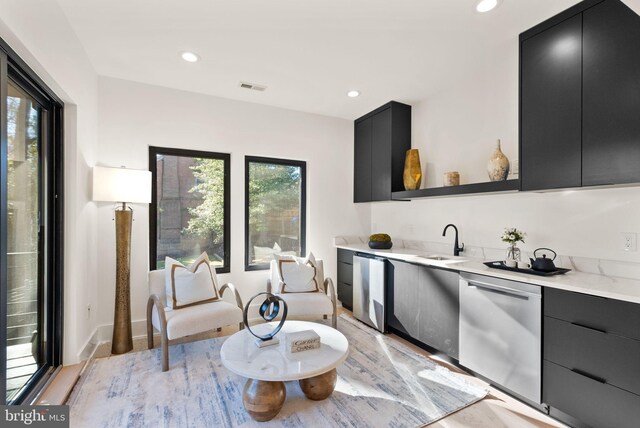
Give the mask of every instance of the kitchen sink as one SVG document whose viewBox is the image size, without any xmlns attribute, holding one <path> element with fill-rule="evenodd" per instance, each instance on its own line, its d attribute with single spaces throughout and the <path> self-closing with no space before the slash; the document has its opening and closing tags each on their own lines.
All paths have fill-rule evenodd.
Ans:
<svg viewBox="0 0 640 428">
<path fill-rule="evenodd" d="M 424 258 L 430 260 L 440 261 L 451 260 L 450 258 L 439 256 L 420 256 L 418 257 Z"/>
<path fill-rule="evenodd" d="M 426 260 L 444 262 L 454 263 L 466 261 L 466 259 L 451 256 L 449 257 L 438 255 L 428 255 L 424 256 L 420 255 L 416 257 L 418 257 Z"/>
</svg>

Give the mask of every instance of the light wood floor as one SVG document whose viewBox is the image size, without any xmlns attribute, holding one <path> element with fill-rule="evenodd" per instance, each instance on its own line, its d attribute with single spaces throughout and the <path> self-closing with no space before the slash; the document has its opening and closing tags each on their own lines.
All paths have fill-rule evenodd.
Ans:
<svg viewBox="0 0 640 428">
<path fill-rule="evenodd" d="M 466 377 L 469 381 L 488 388 L 490 393 L 486 398 L 430 425 L 429 428 L 522 428 L 534 428 L 566 427 L 565 425 L 530 407 L 489 385 L 485 382 L 470 375 L 395 335 L 389 335 L 393 338 L 401 342 L 420 354 Z M 237 331 L 237 327 L 228 327 L 219 332 L 213 332 L 189 338 L 185 338 L 185 342 L 191 340 L 198 340 L 229 335 Z M 106 357 L 110 356 L 110 343 L 105 343 L 100 345 L 95 354 L 94 358 Z M 134 351 L 147 350 L 146 338 L 135 338 L 134 343 Z M 342 312 L 350 315 L 349 311 L 343 310 Z M 157 343 L 160 338 L 156 338 Z"/>
<path fill-rule="evenodd" d="M 438 358 L 395 335 L 389 335 L 419 353 L 454 372 L 461 374 L 469 381 L 489 389 L 490 393 L 486 398 L 438 421 L 428 426 L 432 428 L 460 428 L 464 427 L 483 428 L 498 428 L 565 427 L 567 426 L 534 409 L 493 387 L 485 382 Z"/>
</svg>

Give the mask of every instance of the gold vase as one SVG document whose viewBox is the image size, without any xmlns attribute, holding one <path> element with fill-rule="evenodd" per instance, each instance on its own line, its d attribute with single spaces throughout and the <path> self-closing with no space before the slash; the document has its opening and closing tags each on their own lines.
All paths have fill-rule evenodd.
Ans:
<svg viewBox="0 0 640 428">
<path fill-rule="evenodd" d="M 491 181 L 501 181 L 506 180 L 508 175 L 510 166 L 508 158 L 505 156 L 501 150 L 501 143 L 498 138 L 496 148 L 494 152 L 488 162 L 488 174 Z"/>
<path fill-rule="evenodd" d="M 421 181 L 422 175 L 420 162 L 419 153 L 418 149 L 409 149 L 406 153 L 404 171 L 403 175 L 403 179 L 405 190 L 415 190 L 420 188 Z"/>
</svg>

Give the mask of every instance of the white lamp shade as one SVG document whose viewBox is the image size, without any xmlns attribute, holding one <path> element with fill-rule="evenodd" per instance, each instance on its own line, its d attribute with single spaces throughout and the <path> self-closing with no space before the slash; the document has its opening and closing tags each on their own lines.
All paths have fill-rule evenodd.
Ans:
<svg viewBox="0 0 640 428">
<path fill-rule="evenodd" d="M 152 175 L 150 171 L 121 168 L 115 168 L 99 167 L 97 166 L 93 168 L 93 201 L 99 201 L 137 203 L 151 203 L 151 187 Z"/>
</svg>

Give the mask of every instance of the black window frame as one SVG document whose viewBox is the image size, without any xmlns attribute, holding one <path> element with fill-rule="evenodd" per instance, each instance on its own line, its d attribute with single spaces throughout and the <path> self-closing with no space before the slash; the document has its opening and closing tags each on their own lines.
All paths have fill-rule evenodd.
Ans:
<svg viewBox="0 0 640 428">
<path fill-rule="evenodd" d="M 306 180 L 306 161 L 278 158 L 251 156 L 245 156 L 245 217 L 245 258 L 244 256 L 245 271 L 269 270 L 269 263 L 255 264 L 250 264 L 250 248 L 251 244 L 249 240 L 249 181 L 250 163 L 262 163 L 291 166 L 295 166 L 301 168 L 301 203 L 300 208 L 301 212 L 300 217 L 300 248 L 301 256 L 306 255 L 306 205 L 307 193 L 306 189 L 307 185 Z"/>
<path fill-rule="evenodd" d="M 231 209 L 230 202 L 231 186 L 230 165 L 231 155 L 227 153 L 212 152 L 196 150 L 149 146 L 149 170 L 152 174 L 152 201 L 149 207 L 149 262 L 150 270 L 156 270 L 157 242 L 157 155 L 166 155 L 171 156 L 215 159 L 224 161 L 224 241 L 223 245 L 224 249 L 224 265 L 221 267 L 216 267 L 216 273 L 229 273 L 231 269 L 231 218 L 230 213 Z"/>
<path fill-rule="evenodd" d="M 40 191 L 42 220 L 41 224 L 46 234 L 40 241 L 40 250 L 43 254 L 39 264 L 41 286 L 38 292 L 39 306 L 39 316 L 46 327 L 47 346 L 43 351 L 44 359 L 41 366 L 24 385 L 19 393 L 11 399 L 11 404 L 30 403 L 47 384 L 63 361 L 64 277 L 64 103 L 36 74 L 4 40 L 0 38 L 0 102 L 0 146 L 2 150 L 0 158 L 0 201 L 7 201 L 7 139 L 6 106 L 4 102 L 7 95 L 6 90 L 9 80 L 33 97 L 47 112 L 47 129 L 41 128 L 40 132 L 46 132 L 47 138 L 42 140 L 41 149 L 44 157 L 39 162 L 47 162 L 42 172 L 42 189 L 46 189 L 46 193 Z M 8 299 L 6 281 L 8 272 L 7 267 L 7 205 L 0 202 L 0 281 L 4 283 L 0 289 L 0 317 L 6 320 Z M 6 404 L 6 376 L 7 365 L 6 356 L 0 359 L 0 388 L 3 392 L 0 404 Z M 7 345 L 6 323 L 0 330 L 0 343 L 4 350 Z M 45 269 L 49 275 L 41 276 Z"/>
</svg>

